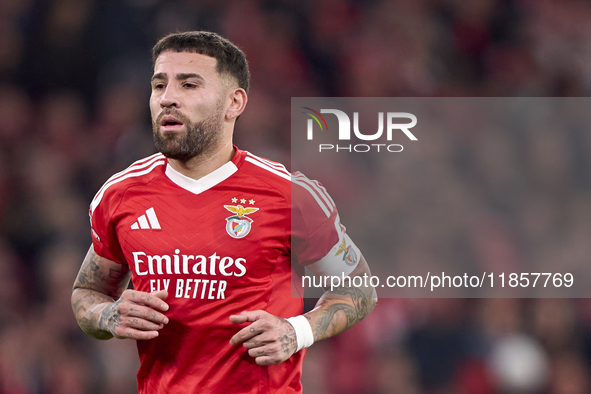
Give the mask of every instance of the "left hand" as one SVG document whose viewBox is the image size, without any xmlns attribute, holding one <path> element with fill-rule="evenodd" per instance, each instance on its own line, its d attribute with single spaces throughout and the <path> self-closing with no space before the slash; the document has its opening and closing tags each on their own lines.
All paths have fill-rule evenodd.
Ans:
<svg viewBox="0 0 591 394">
<path fill-rule="evenodd" d="M 245 311 L 237 315 L 230 316 L 230 322 L 237 324 L 249 322 L 253 324 L 251 324 L 241 330 L 232 337 L 230 341 L 230 345 L 236 345 L 240 343 L 247 349 L 250 356 L 255 358 L 257 365 L 263 365 L 278 364 L 288 359 L 297 350 L 297 342 L 295 330 L 291 324 L 284 319 L 261 310 L 256 311 Z"/>
</svg>

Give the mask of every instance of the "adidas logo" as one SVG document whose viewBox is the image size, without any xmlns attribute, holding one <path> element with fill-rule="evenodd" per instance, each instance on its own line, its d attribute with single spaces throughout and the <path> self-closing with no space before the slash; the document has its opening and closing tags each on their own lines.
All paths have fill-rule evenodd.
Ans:
<svg viewBox="0 0 591 394">
<path fill-rule="evenodd" d="M 136 222 L 131 225 L 131 229 L 135 230 L 138 229 L 161 229 L 161 228 L 153 207 L 148 209 L 147 208 L 145 215 L 141 215 Z"/>
</svg>

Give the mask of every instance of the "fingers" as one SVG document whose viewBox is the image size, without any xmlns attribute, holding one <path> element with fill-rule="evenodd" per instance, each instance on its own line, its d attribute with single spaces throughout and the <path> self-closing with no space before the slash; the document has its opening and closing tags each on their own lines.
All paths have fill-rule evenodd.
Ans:
<svg viewBox="0 0 591 394">
<path fill-rule="evenodd" d="M 162 300 L 164 300 L 168 297 L 168 293 L 166 290 L 162 290 L 160 291 L 151 293 L 151 295 L 155 296 L 158 298 Z"/>
<path fill-rule="evenodd" d="M 119 326 L 115 335 L 114 336 L 119 339 L 125 339 L 146 340 L 153 339 L 159 336 L 159 332 L 156 330 L 152 330 L 148 331 L 140 330 L 129 327 Z"/>
<path fill-rule="evenodd" d="M 251 322 L 251 324 L 243 328 L 232 337 L 229 344 L 234 345 L 242 343 L 243 347 L 248 349 L 248 354 L 253 357 L 258 365 L 265 365 L 278 364 L 288 359 L 297 349 L 297 341 L 293 327 L 290 323 L 283 319 L 263 311 L 246 311 L 236 315 L 231 316 L 230 319 L 233 323 L 240 323 Z"/>
<path fill-rule="evenodd" d="M 114 336 L 121 339 L 128 338 L 142 340 L 155 338 L 159 335 L 158 330 L 162 329 L 169 321 L 167 317 L 160 313 L 148 307 L 127 302 L 124 302 L 119 305 L 119 313 L 116 317 L 116 324 L 113 332 Z"/>
<path fill-rule="evenodd" d="M 162 291 L 154 293 L 149 293 L 132 290 L 126 290 L 114 306 L 114 310 L 110 311 L 109 325 L 111 333 L 116 337 L 121 339 L 128 338 L 140 340 L 153 339 L 159 335 L 158 330 L 162 329 L 170 320 L 161 311 L 166 311 L 170 308 L 164 300 L 168 295 L 167 291 Z"/>
<path fill-rule="evenodd" d="M 132 317 L 139 318 L 158 324 L 166 324 L 170 321 L 165 315 L 151 308 L 141 305 L 136 304 L 131 302 L 122 302 L 119 307 L 119 311 L 122 316 L 127 316 Z"/>
<path fill-rule="evenodd" d="M 237 315 L 231 315 L 229 320 L 233 323 L 238 324 L 248 322 L 254 322 L 265 316 L 270 314 L 264 311 L 260 310 L 254 311 L 244 311 Z"/>
<path fill-rule="evenodd" d="M 243 342 L 243 347 L 250 349 L 261 347 L 267 344 L 275 342 L 279 339 L 276 331 L 263 331 L 259 334 Z"/>
<path fill-rule="evenodd" d="M 157 309 L 163 311 L 167 311 L 169 308 L 168 304 L 163 300 L 167 297 L 168 293 L 165 291 L 161 291 L 154 293 L 150 293 L 132 290 L 127 290 L 122 293 L 121 299 L 129 301 L 140 304 Z"/>
<path fill-rule="evenodd" d="M 270 357 L 265 356 L 263 357 L 259 357 L 255 358 L 255 360 L 256 364 L 261 366 L 270 365 L 275 365 L 280 363 L 284 360 L 280 360 Z"/>
<path fill-rule="evenodd" d="M 263 324 L 262 325 L 258 323 L 262 318 L 275 317 L 264 311 L 259 310 L 255 311 L 244 311 L 237 315 L 230 316 L 230 322 L 237 324 L 249 322 L 253 322 L 254 323 L 242 329 L 231 338 L 230 344 L 233 345 L 243 342 L 263 332 L 267 327 Z"/>
<path fill-rule="evenodd" d="M 246 315 L 243 314 L 246 312 L 243 312 L 239 315 L 231 315 L 229 318 L 232 323 L 238 324 L 247 322 L 247 318 Z"/>
<path fill-rule="evenodd" d="M 263 332 L 262 328 L 256 326 L 254 323 L 249 326 L 244 328 L 237 333 L 231 338 L 230 343 L 233 346 L 250 339 L 258 335 Z"/>
<path fill-rule="evenodd" d="M 276 344 L 270 344 L 268 345 L 248 350 L 249 356 L 255 358 L 255 362 L 259 365 L 272 365 L 281 363 L 287 359 L 280 346 Z"/>
<path fill-rule="evenodd" d="M 140 337 L 147 333 L 151 337 L 155 332 L 158 337 L 158 330 L 162 329 L 165 326 L 162 324 L 157 324 L 135 317 L 122 317 L 119 322 L 116 333 L 116 336 L 126 337 L 130 337 L 135 338 L 139 335 Z"/>
</svg>

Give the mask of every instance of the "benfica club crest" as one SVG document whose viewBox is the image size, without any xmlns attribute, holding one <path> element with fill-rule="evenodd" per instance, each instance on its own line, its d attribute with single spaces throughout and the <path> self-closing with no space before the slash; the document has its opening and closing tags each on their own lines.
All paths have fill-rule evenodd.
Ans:
<svg viewBox="0 0 591 394">
<path fill-rule="evenodd" d="M 354 266 L 357 262 L 358 257 L 352 245 L 347 245 L 345 240 L 344 238 L 342 243 L 339 247 L 335 255 L 338 255 L 344 252 L 343 259 L 343 260 L 346 264 L 350 266 Z"/>
<path fill-rule="evenodd" d="M 249 207 L 244 208 L 242 205 L 233 206 L 231 205 L 223 205 L 228 210 L 236 215 L 226 218 L 226 228 L 227 232 L 231 237 L 236 238 L 242 238 L 246 236 L 250 231 L 253 220 L 246 216 L 259 210 L 259 208 Z"/>
</svg>

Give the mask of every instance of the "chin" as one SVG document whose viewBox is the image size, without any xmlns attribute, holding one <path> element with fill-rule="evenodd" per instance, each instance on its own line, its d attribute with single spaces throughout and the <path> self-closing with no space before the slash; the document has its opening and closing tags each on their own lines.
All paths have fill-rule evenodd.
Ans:
<svg viewBox="0 0 591 394">
<path fill-rule="evenodd" d="M 186 133 L 184 130 L 172 131 L 165 131 L 159 130 L 158 135 L 159 133 L 159 138 L 163 141 L 176 141 L 180 142 L 183 138 L 186 138 Z"/>
</svg>

